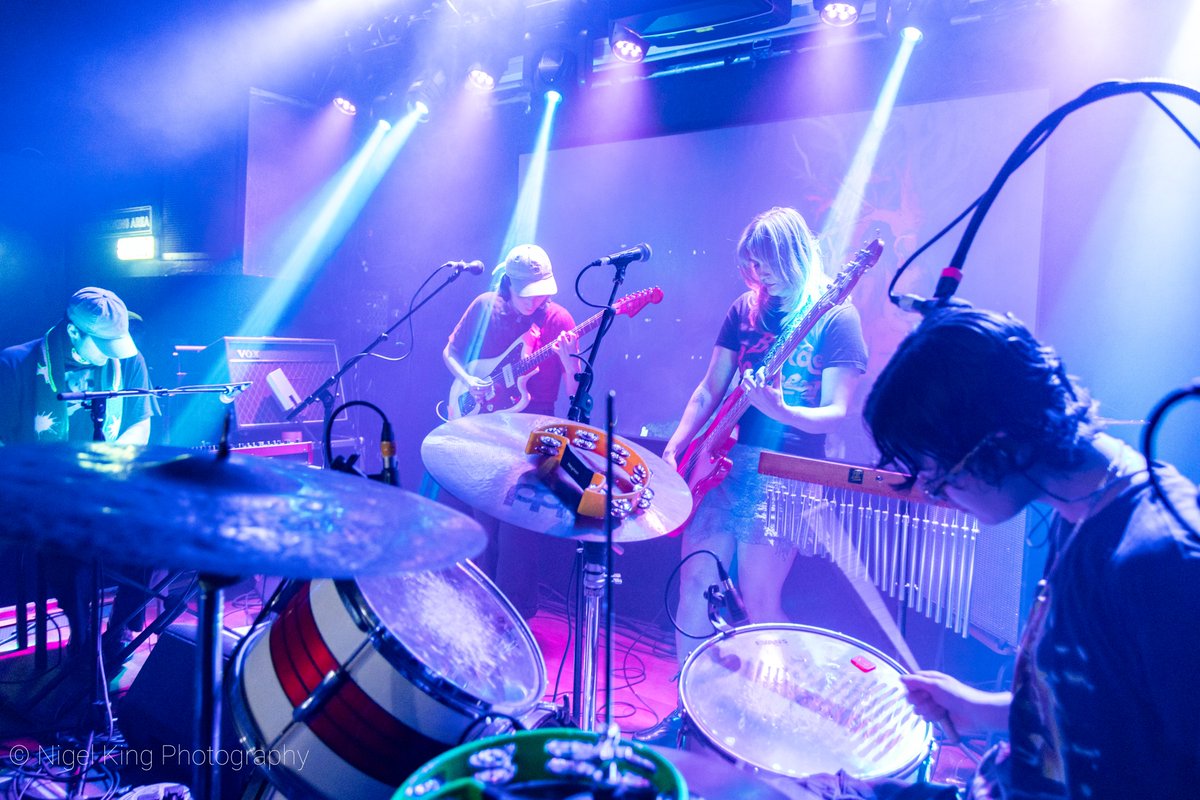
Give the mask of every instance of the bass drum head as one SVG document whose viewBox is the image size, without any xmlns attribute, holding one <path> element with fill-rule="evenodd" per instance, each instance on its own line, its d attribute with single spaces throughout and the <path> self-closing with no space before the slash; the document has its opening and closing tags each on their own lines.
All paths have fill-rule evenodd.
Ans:
<svg viewBox="0 0 1200 800">
<path fill-rule="evenodd" d="M 806 625 L 749 625 L 706 641 L 686 661 L 680 679 L 680 693 L 689 724 L 709 745 L 743 763 L 771 773 L 792 777 L 843 771 L 863 779 L 902 776 L 912 772 L 928 755 L 932 738 L 930 725 L 914 713 L 899 680 L 903 668 L 880 652 L 850 637 Z"/>
<path fill-rule="evenodd" d="M 411 677 L 441 694 L 460 694 L 462 700 L 502 713 L 521 712 L 534 706 L 546 692 L 545 663 L 529 628 L 504 596 L 474 565 L 464 561 L 444 570 L 359 578 L 356 583 L 360 600 L 377 623 L 382 623 L 395 643 L 401 646 L 409 666 L 424 674 Z M 392 655 L 385 643 L 381 652 Z"/>
</svg>

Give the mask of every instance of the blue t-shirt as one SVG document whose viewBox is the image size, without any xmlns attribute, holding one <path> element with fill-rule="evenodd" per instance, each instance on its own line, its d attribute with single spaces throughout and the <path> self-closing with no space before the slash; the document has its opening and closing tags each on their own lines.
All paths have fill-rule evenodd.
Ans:
<svg viewBox="0 0 1200 800">
<path fill-rule="evenodd" d="M 786 403 L 793 406 L 820 407 L 823 370 L 830 367 L 849 367 L 865 373 L 867 353 L 859 314 L 853 305 L 846 303 L 835 307 L 821 317 L 810 332 L 787 359 L 780 371 L 782 392 Z M 717 336 L 716 345 L 736 353 L 739 377 L 744 370 L 758 368 L 780 331 L 786 315 L 779 298 L 772 298 L 755 326 L 750 321 L 752 292 L 746 291 L 734 301 Z M 752 406 L 744 414 L 739 425 L 738 443 L 815 458 L 824 458 L 824 435 L 810 434 L 774 420 Z"/>
</svg>

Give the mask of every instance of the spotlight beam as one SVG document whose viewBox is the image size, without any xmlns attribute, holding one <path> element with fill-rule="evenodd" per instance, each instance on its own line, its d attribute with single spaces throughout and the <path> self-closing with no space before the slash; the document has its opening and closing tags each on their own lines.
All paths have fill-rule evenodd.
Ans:
<svg viewBox="0 0 1200 800">
<path fill-rule="evenodd" d="M 820 237 L 830 245 L 830 254 L 836 263 L 847 251 L 856 223 L 861 212 L 865 189 L 878 155 L 879 149 L 894 107 L 899 88 L 917 41 L 902 37 L 895 60 L 885 80 L 868 124 L 832 206 Z"/>
<path fill-rule="evenodd" d="M 544 185 L 549 144 L 555 112 L 561 101 L 561 95 L 554 91 L 557 99 L 548 97 L 528 166 L 525 173 L 501 252 L 496 261 L 500 262 L 511 248 L 519 244 L 536 242 L 538 220 Z M 487 307 L 484 312 L 464 351 L 467 362 L 479 358 L 484 333 L 490 321 L 491 308 Z M 497 290 L 502 274 L 494 272 L 491 281 L 491 290 Z"/>
<path fill-rule="evenodd" d="M 318 194 L 294 217 L 288 233 L 298 235 L 277 276 L 247 317 L 238 333 L 244 336 L 259 336 L 272 334 L 297 293 L 318 266 L 326 262 L 341 242 L 416 127 L 418 114 L 410 113 L 394 126 L 379 123 L 360 150 Z"/>
</svg>

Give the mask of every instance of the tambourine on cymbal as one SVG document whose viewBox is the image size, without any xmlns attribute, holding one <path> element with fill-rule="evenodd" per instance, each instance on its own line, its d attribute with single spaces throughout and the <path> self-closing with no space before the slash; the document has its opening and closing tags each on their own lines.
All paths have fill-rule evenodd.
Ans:
<svg viewBox="0 0 1200 800">
<path fill-rule="evenodd" d="M 525 452 L 533 431 L 578 425 L 553 416 L 518 413 L 497 413 L 464 417 L 443 424 L 430 433 L 423 442 L 421 452 L 426 469 L 443 488 L 468 505 L 512 525 L 552 536 L 598 542 L 604 539 L 604 519 L 581 514 L 578 490 L 573 491 L 546 469 L 547 455 Z M 691 513 L 691 494 L 676 470 L 646 448 L 617 436 L 624 447 L 634 452 L 649 471 L 648 484 L 654 493 L 648 507 L 635 509 L 614 527 L 614 541 L 622 543 L 646 540 L 667 534 L 681 527 Z"/>
<path fill-rule="evenodd" d="M 232 576 L 262 574 L 293 578 L 347 578 L 359 575 L 438 569 L 480 552 L 486 540 L 481 527 L 469 516 L 399 488 L 283 460 L 233 454 L 222 457 L 212 453 L 165 447 L 139 447 L 107 443 L 71 444 L 21 444 L 0 449 L 0 539 L 32 545 L 45 551 L 123 563 Z"/>
</svg>

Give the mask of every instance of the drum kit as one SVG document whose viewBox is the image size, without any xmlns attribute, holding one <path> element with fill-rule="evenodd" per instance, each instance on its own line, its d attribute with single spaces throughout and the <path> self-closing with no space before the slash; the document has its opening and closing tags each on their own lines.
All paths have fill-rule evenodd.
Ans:
<svg viewBox="0 0 1200 800">
<path fill-rule="evenodd" d="M 220 647 L 222 588 L 243 575 L 275 575 L 299 582 L 274 619 L 246 635 L 230 664 L 229 706 L 242 746 L 266 763 L 267 794 L 293 797 L 481 797 L 485 786 L 506 787 L 504 796 L 521 797 L 520 782 L 621 787 L 622 797 L 687 797 L 689 783 L 709 797 L 783 797 L 748 774 L 785 779 L 842 769 L 863 777 L 910 775 L 931 752 L 931 732 L 904 701 L 898 664 L 860 642 L 828 631 L 791 625 L 747 625 L 717 634 L 692 653 L 679 678 L 690 746 L 677 771 L 665 754 L 594 730 L 598 611 L 609 574 L 591 558 L 584 574 L 583 626 L 576 651 L 576 730 L 566 729 L 541 701 L 547 684 L 543 657 L 527 625 L 497 588 L 468 559 L 484 547 L 485 533 L 469 516 L 398 488 L 279 460 L 165 448 L 98 444 L 14 446 L 0 450 L 0 538 L 111 563 L 197 571 L 201 577 L 196 720 L 197 747 L 216 752 L 224 692 Z M 595 552 L 606 531 L 601 521 L 583 512 L 587 481 L 541 447 L 561 433 L 582 450 L 596 449 L 573 423 L 537 415 L 505 413 L 461 418 L 435 429 L 422 445 L 422 457 L 431 475 L 460 500 L 513 525 L 578 541 Z M 612 525 L 613 542 L 636 542 L 666 534 L 685 523 L 692 497 L 678 474 L 649 450 L 614 439 L 613 447 L 630 468 L 623 485 L 638 498 Z M 205 800 L 221 796 L 214 758 L 197 769 L 194 790 Z"/>
</svg>

